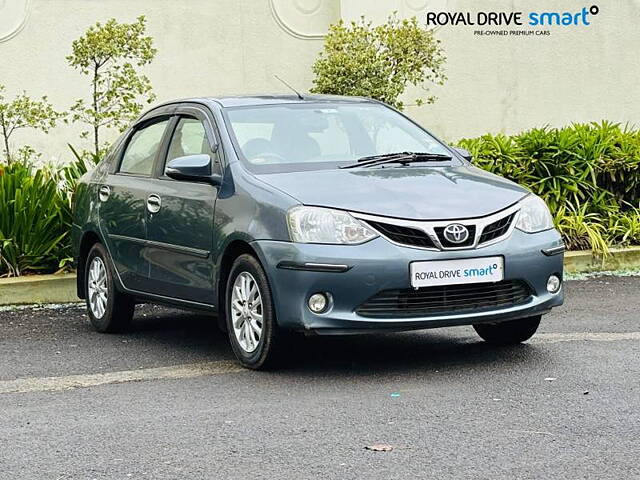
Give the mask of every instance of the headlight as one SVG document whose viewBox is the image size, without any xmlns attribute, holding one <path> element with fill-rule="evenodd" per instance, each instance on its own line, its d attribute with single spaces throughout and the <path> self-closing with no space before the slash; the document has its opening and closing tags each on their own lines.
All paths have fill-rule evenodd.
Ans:
<svg viewBox="0 0 640 480">
<path fill-rule="evenodd" d="M 289 210 L 287 214 L 287 221 L 291 238 L 293 242 L 310 243 L 341 244 L 359 244 L 375 238 L 377 234 L 364 224 L 347 213 L 342 211 L 316 207 L 298 206 Z"/>
<path fill-rule="evenodd" d="M 545 202 L 536 195 L 530 194 L 520 202 L 521 208 L 516 225 L 517 228 L 527 233 L 534 233 L 554 228 L 553 219 Z"/>
</svg>

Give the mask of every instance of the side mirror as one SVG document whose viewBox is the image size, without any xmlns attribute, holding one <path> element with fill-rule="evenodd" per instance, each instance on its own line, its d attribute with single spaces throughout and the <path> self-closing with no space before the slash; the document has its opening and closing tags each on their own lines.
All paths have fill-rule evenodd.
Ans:
<svg viewBox="0 0 640 480">
<path fill-rule="evenodd" d="M 198 154 L 178 157 L 168 162 L 165 172 L 168 177 L 178 180 L 206 182 L 216 186 L 220 185 L 222 180 L 221 174 L 211 174 L 211 164 L 212 160 L 210 155 L 206 154 Z"/>
<path fill-rule="evenodd" d="M 457 147 L 454 147 L 454 150 L 467 161 L 472 162 L 473 157 L 469 151 L 465 149 Z"/>
</svg>

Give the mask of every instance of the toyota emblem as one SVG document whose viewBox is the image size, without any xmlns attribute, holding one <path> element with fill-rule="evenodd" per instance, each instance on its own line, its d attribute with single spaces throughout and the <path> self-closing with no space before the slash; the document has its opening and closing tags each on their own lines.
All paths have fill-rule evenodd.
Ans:
<svg viewBox="0 0 640 480">
<path fill-rule="evenodd" d="M 469 230 L 463 225 L 455 223 L 456 224 L 451 224 L 445 227 L 444 232 L 444 236 L 447 241 L 454 244 L 460 244 L 465 242 L 469 237 Z"/>
</svg>

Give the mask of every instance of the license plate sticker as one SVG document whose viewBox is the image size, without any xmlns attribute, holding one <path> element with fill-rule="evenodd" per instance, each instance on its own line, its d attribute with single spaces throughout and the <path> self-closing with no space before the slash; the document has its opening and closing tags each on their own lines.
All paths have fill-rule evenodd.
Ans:
<svg viewBox="0 0 640 480">
<path fill-rule="evenodd" d="M 410 263 L 410 276 L 411 286 L 417 288 L 431 286 L 496 282 L 503 280 L 504 276 L 504 260 L 502 256 L 451 260 L 415 262 Z"/>
</svg>

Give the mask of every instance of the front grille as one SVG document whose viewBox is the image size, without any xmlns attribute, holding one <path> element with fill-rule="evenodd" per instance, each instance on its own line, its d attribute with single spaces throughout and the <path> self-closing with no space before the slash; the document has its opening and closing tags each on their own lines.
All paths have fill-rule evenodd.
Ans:
<svg viewBox="0 0 640 480">
<path fill-rule="evenodd" d="M 481 232 L 478 232 L 476 224 L 463 224 L 468 230 L 469 234 L 467 239 L 461 243 L 455 243 L 451 242 L 445 237 L 444 232 L 447 226 L 437 226 L 433 228 L 432 235 L 435 233 L 437 240 L 443 249 L 447 249 L 464 248 L 473 247 L 475 243 L 477 233 L 481 233 L 476 246 L 481 246 L 486 243 L 504 236 L 509 230 L 516 214 L 515 212 L 485 226 Z M 428 248 L 440 249 L 428 233 L 420 229 L 367 219 L 366 221 L 369 225 L 392 241 L 404 245 Z"/>
<path fill-rule="evenodd" d="M 425 287 L 417 289 L 405 289 L 385 290 L 378 293 L 359 306 L 356 310 L 357 314 L 366 317 L 379 317 L 392 318 L 415 317 L 471 311 L 509 307 L 526 302 L 531 295 L 531 290 L 525 282 L 518 280 L 505 280 L 494 283 L 486 283 Z"/>
<path fill-rule="evenodd" d="M 508 230 L 515 215 L 515 213 L 511 214 L 497 221 L 486 226 L 483 231 L 480 237 L 479 243 L 480 245 L 500 237 L 505 234 Z"/>
<path fill-rule="evenodd" d="M 442 246 L 446 248 L 467 247 L 473 245 L 475 240 L 476 230 L 476 225 L 464 225 L 467 229 L 469 233 L 467 238 L 464 242 L 460 243 L 455 243 L 448 241 L 444 235 L 444 231 L 446 227 L 438 227 L 434 228 L 435 231 Z"/>
<path fill-rule="evenodd" d="M 400 244 L 430 248 L 436 248 L 430 237 L 423 231 L 408 227 L 407 227 L 368 220 L 366 221 L 375 229 L 391 240 Z"/>
</svg>

